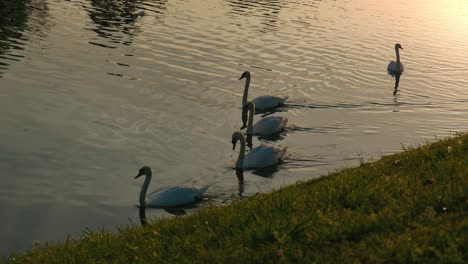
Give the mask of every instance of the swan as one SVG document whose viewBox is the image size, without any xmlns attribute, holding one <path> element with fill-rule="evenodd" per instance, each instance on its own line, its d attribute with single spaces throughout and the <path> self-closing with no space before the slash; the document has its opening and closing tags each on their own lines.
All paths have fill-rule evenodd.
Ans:
<svg viewBox="0 0 468 264">
<path fill-rule="evenodd" d="M 287 97 L 280 98 L 282 97 L 269 96 L 265 95 L 266 96 L 260 96 L 252 100 L 252 101 L 255 105 L 256 109 L 261 110 L 270 109 L 275 108 L 284 104 L 285 100 L 288 99 L 288 95 Z M 251 76 L 249 71 L 245 71 L 239 79 L 240 80 L 244 78 L 246 78 L 245 86 L 243 96 L 242 103 L 242 107 L 245 107 L 247 103 L 248 92 Z"/>
<path fill-rule="evenodd" d="M 241 132 L 234 132 L 232 135 L 232 139 L 233 149 L 234 151 L 237 141 L 241 142 L 240 152 L 238 158 L 236 162 L 236 169 L 251 169 L 262 168 L 270 166 L 281 162 L 284 158 L 288 147 L 282 148 L 271 146 L 262 145 L 258 146 L 245 155 L 245 139 Z"/>
<path fill-rule="evenodd" d="M 140 203 L 140 207 L 173 207 L 185 205 L 192 203 L 201 198 L 201 197 L 209 187 L 211 184 L 204 186 L 200 188 L 179 186 L 171 187 L 167 189 L 149 194 L 147 204 L 145 201 L 146 193 L 152 177 L 152 171 L 150 167 L 144 165 L 139 171 L 135 178 L 136 179 L 144 174 L 146 177 L 140 193 L 139 201 Z"/>
<path fill-rule="evenodd" d="M 400 61 L 399 49 L 403 49 L 401 45 L 398 43 L 396 43 L 395 46 L 396 57 L 396 61 L 390 61 L 387 68 L 388 71 L 394 73 L 400 73 L 404 71 L 404 69 L 403 65 Z"/>
<path fill-rule="evenodd" d="M 281 132 L 285 127 L 289 119 L 285 117 L 276 116 L 270 117 L 265 117 L 261 119 L 253 125 L 253 120 L 254 116 L 255 108 L 254 104 L 252 102 L 248 102 L 246 106 L 244 107 L 242 117 L 243 125 L 242 129 L 246 127 L 246 121 L 247 123 L 245 111 L 249 111 L 249 116 L 247 128 L 247 135 L 269 135 Z"/>
</svg>

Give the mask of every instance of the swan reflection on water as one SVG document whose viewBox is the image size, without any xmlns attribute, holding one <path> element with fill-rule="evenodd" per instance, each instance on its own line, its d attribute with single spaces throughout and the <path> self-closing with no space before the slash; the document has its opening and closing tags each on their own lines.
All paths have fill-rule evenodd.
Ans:
<svg viewBox="0 0 468 264">
<path fill-rule="evenodd" d="M 275 165 L 265 168 L 259 169 L 252 171 L 252 174 L 263 177 L 268 178 L 274 177 L 273 176 L 273 174 L 279 171 L 278 166 L 279 165 Z M 236 169 L 236 173 L 238 181 L 238 195 L 242 198 L 245 190 L 244 171 L 243 169 Z"/>
<path fill-rule="evenodd" d="M 400 110 L 399 111 L 400 102 L 398 102 L 398 94 L 396 94 L 393 99 L 394 103 L 394 107 L 393 112 L 399 112 Z"/>
<path fill-rule="evenodd" d="M 261 177 L 268 178 L 272 178 L 274 173 L 278 172 L 279 170 L 278 166 L 280 165 L 278 164 L 276 164 L 271 166 L 259 169 L 252 171 L 252 174 L 254 174 Z"/>
<path fill-rule="evenodd" d="M 186 208 L 162 208 L 164 211 L 170 214 L 177 216 L 186 215 L 187 213 L 185 209 Z M 146 216 L 146 208 L 148 207 L 139 207 L 139 215 L 140 223 L 142 227 L 146 226 L 148 223 Z"/>
<path fill-rule="evenodd" d="M 243 169 L 239 168 L 241 169 L 236 169 L 236 176 L 237 174 L 239 188 L 238 189 L 239 193 L 238 191 L 239 196 L 243 196 L 243 194 L 245 190 L 245 185 L 244 180 Z"/>
<path fill-rule="evenodd" d="M 185 209 L 186 208 L 163 208 L 164 210 L 165 211 L 170 214 L 177 216 L 186 215 L 187 213 Z"/>
<path fill-rule="evenodd" d="M 402 74 L 401 72 L 397 72 L 393 74 L 391 74 L 395 79 L 395 84 L 393 94 L 394 96 L 397 95 L 400 80 L 400 78 Z"/>
<path fill-rule="evenodd" d="M 251 151 L 253 147 L 252 139 L 254 137 L 250 134 L 247 134 L 246 137 L 246 144 L 249 148 Z"/>
</svg>

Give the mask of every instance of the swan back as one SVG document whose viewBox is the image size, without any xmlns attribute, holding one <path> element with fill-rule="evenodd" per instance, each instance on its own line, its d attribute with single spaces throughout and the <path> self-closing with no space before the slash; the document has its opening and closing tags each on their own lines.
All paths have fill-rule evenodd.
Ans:
<svg viewBox="0 0 468 264">
<path fill-rule="evenodd" d="M 189 204 L 194 202 L 200 198 L 206 191 L 210 185 L 206 185 L 200 188 L 190 187 L 177 186 L 158 192 L 152 194 L 148 199 L 148 205 L 152 207 L 175 207 Z"/>
<path fill-rule="evenodd" d="M 259 110 L 271 109 L 283 105 L 285 101 L 290 97 L 288 96 L 284 97 L 280 97 L 272 96 L 264 95 L 266 96 L 260 96 L 251 101 L 255 104 L 255 108 Z"/>
<path fill-rule="evenodd" d="M 245 156 L 243 164 L 243 168 L 245 169 L 262 168 L 274 165 L 284 160 L 285 155 L 288 147 L 282 149 L 277 147 L 262 145 L 257 147 L 252 150 Z"/>
<path fill-rule="evenodd" d="M 281 132 L 285 127 L 288 121 L 288 118 L 284 117 L 279 117 L 273 116 L 275 117 L 265 117 L 259 120 L 253 127 L 253 133 L 256 135 L 268 135 Z"/>
</svg>

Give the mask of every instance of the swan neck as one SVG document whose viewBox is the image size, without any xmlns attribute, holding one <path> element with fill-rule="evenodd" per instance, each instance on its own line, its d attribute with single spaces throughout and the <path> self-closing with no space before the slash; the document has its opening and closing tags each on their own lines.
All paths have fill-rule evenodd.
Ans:
<svg viewBox="0 0 468 264">
<path fill-rule="evenodd" d="M 250 104 L 249 105 L 249 117 L 247 130 L 247 134 L 253 135 L 253 121 L 255 109 L 253 103 L 252 103 Z"/>
<path fill-rule="evenodd" d="M 140 206 L 139 210 L 139 214 L 140 222 L 142 226 L 146 226 L 147 223 L 145 210 L 147 209 L 145 207 Z"/>
<path fill-rule="evenodd" d="M 400 56 L 398 48 L 395 49 L 396 53 L 396 59 L 397 65 L 400 61 Z"/>
<path fill-rule="evenodd" d="M 145 180 L 142 187 L 140 194 L 139 203 L 140 201 L 140 207 L 146 207 L 145 197 L 146 197 L 147 190 L 149 186 L 152 177 L 152 173 L 150 172 L 148 172 L 145 178 Z"/>
<path fill-rule="evenodd" d="M 240 142 L 240 149 L 238 158 L 236 164 L 236 169 L 241 169 L 243 168 L 243 164 L 245 152 L 245 140 L 243 136 L 239 136 L 238 138 Z"/>
<path fill-rule="evenodd" d="M 245 86 L 243 96 L 242 103 L 242 107 L 243 107 L 248 104 L 247 103 L 248 92 L 250 81 L 250 76 L 249 74 L 246 78 Z"/>
</svg>

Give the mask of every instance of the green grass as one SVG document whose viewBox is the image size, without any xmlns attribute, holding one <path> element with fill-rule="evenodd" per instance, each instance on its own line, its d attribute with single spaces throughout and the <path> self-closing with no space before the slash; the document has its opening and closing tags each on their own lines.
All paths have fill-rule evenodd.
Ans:
<svg viewBox="0 0 468 264">
<path fill-rule="evenodd" d="M 412 262 L 432 263 L 436 262 L 467 263 L 468 232 L 467 217 L 468 165 L 468 133 L 456 137 L 415 148 L 352 168 L 343 170 L 318 179 L 286 187 L 268 194 L 260 195 L 222 207 L 210 207 L 183 218 L 157 220 L 144 228 L 133 226 L 126 227 L 115 233 L 104 232 L 88 233 L 77 240 L 73 239 L 57 245 L 39 247 L 29 252 L 10 257 L 10 263 L 170 263 L 215 262 L 231 263 L 260 262 Z"/>
</svg>

